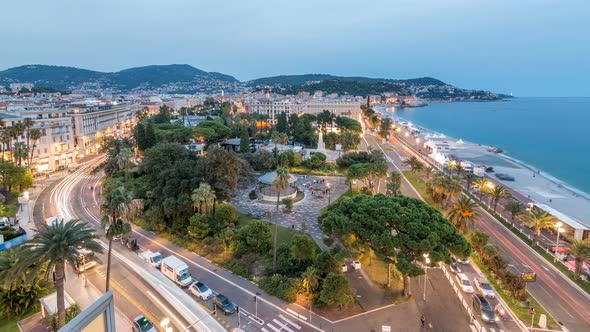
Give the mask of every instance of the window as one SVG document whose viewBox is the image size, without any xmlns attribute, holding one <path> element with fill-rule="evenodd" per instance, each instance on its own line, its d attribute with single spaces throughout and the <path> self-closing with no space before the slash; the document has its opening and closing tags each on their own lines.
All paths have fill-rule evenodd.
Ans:
<svg viewBox="0 0 590 332">
<path fill-rule="evenodd" d="M 44 148 L 44 152 L 46 155 L 48 151 L 47 148 Z"/>
</svg>

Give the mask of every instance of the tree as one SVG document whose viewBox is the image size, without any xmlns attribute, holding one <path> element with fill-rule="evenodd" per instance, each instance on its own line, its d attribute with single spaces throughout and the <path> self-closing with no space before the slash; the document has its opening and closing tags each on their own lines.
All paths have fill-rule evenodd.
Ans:
<svg viewBox="0 0 590 332">
<path fill-rule="evenodd" d="M 354 132 L 348 131 L 346 131 L 341 134 L 339 138 L 340 140 L 340 144 L 342 145 L 342 149 L 346 152 L 357 149 L 361 142 L 361 136 L 358 134 Z"/>
<path fill-rule="evenodd" d="M 422 176 L 425 181 L 429 181 L 436 173 L 436 172 L 435 168 L 428 166 L 426 166 L 420 170 L 420 172 Z"/>
<path fill-rule="evenodd" d="M 312 155 L 306 159 L 305 163 L 307 167 L 313 170 L 313 169 L 317 169 L 321 167 L 325 164 L 327 157 L 324 153 L 317 152 Z"/>
<path fill-rule="evenodd" d="M 13 151 L 13 157 L 19 166 L 22 166 L 22 162 L 23 160 L 27 160 L 28 153 L 28 149 L 25 143 L 23 142 L 17 142 L 14 144 Z"/>
<path fill-rule="evenodd" d="M 400 184 L 395 182 L 388 182 L 386 186 L 386 193 L 388 196 L 395 195 L 399 195 L 400 193 Z"/>
<path fill-rule="evenodd" d="M 193 137 L 198 140 L 203 139 L 209 141 L 216 141 L 228 138 L 232 135 L 232 130 L 221 122 L 216 120 L 207 120 L 200 123 L 193 129 Z"/>
<path fill-rule="evenodd" d="M 382 138 L 386 138 L 388 137 L 391 130 L 393 122 L 392 121 L 390 118 L 384 118 L 381 122 L 380 129 L 378 133 Z"/>
<path fill-rule="evenodd" d="M 359 243 L 368 246 L 379 255 L 394 260 L 398 269 L 404 277 L 404 292 L 406 296 L 411 294 L 409 278 L 422 274 L 423 270 L 416 264 L 416 259 L 421 259 L 423 254 L 428 253 L 433 263 L 450 260 L 450 251 L 460 257 L 467 257 L 471 251 L 471 247 L 464 237 L 458 233 L 456 228 L 435 209 L 420 200 L 404 196 L 394 196 L 390 197 L 379 194 L 375 196 L 359 195 L 352 197 L 344 197 L 318 218 L 323 233 L 339 236 L 353 234 Z"/>
<path fill-rule="evenodd" d="M 354 302 L 355 298 L 354 291 L 350 287 L 348 279 L 341 273 L 329 273 L 323 281 L 319 297 L 319 302 L 323 305 L 329 305 L 335 303 L 337 303 L 341 308 L 347 304 Z"/>
<path fill-rule="evenodd" d="M 106 291 L 110 290 L 110 278 L 111 262 L 112 242 L 114 237 L 123 235 L 131 231 L 130 226 L 125 223 L 141 212 L 143 208 L 143 201 L 136 199 L 132 199 L 130 192 L 126 191 L 120 183 L 116 182 L 106 188 L 103 203 L 100 209 L 106 214 L 101 220 L 101 226 L 106 232 L 106 236 L 109 242 L 107 257 Z"/>
<path fill-rule="evenodd" d="M 328 251 L 323 251 L 319 253 L 317 257 L 314 265 L 320 277 L 324 278 L 326 276 L 330 273 L 338 273 L 340 270 L 340 263 L 334 256 L 331 250 L 326 250 Z"/>
<path fill-rule="evenodd" d="M 272 183 L 273 188 L 277 191 L 277 196 L 275 218 L 275 223 L 273 241 L 273 272 L 276 271 L 277 245 L 278 231 L 278 219 L 280 200 L 280 193 L 288 188 L 289 184 L 290 176 L 287 170 L 281 167 L 276 169 L 276 177 Z"/>
<path fill-rule="evenodd" d="M 148 121 L 145 125 L 144 134 L 144 147 L 146 147 L 142 150 L 144 151 L 154 146 L 158 143 L 156 137 L 154 126 L 152 121 Z"/>
<path fill-rule="evenodd" d="M 205 238 L 210 234 L 211 230 L 210 217 L 207 215 L 197 213 L 190 217 L 189 221 L 189 225 L 187 230 L 189 235 L 197 240 L 201 240 Z"/>
<path fill-rule="evenodd" d="M 255 219 L 250 222 L 239 230 L 235 238 L 236 245 L 235 254 L 239 257 L 248 254 L 253 254 L 266 255 L 270 249 L 272 244 L 272 233 L 269 224 L 264 221 Z"/>
<path fill-rule="evenodd" d="M 423 169 L 424 167 L 423 163 L 419 161 L 417 157 L 416 156 L 412 156 L 412 157 L 406 159 L 401 163 L 404 165 L 409 166 L 412 172 L 415 173 L 416 173 Z"/>
<path fill-rule="evenodd" d="M 360 123 L 356 120 L 348 117 L 342 116 L 337 116 L 335 120 L 335 125 L 339 128 L 341 132 L 350 132 L 358 134 L 362 133 L 362 127 Z"/>
<path fill-rule="evenodd" d="M 327 130 L 326 129 L 328 125 L 332 125 L 335 120 L 335 115 L 331 112 L 328 110 L 324 110 L 318 114 L 317 117 L 317 122 L 321 129 L 324 134 L 326 134 Z"/>
<path fill-rule="evenodd" d="M 514 222 L 516 217 L 524 212 L 524 205 L 520 202 L 514 199 L 511 199 L 505 206 L 505 210 L 510 213 L 511 216 L 512 226 L 514 226 Z"/>
<path fill-rule="evenodd" d="M 280 133 L 288 134 L 288 123 L 287 116 L 285 112 L 282 112 L 278 115 L 277 120 L 277 124 L 275 128 Z"/>
<path fill-rule="evenodd" d="M 143 121 L 140 121 L 135 125 L 133 133 L 135 141 L 139 150 L 144 151 L 148 148 L 148 144 L 146 138 L 145 127 Z"/>
<path fill-rule="evenodd" d="M 242 126 L 241 130 L 240 143 L 240 153 L 249 153 L 250 151 L 250 140 L 247 128 Z"/>
<path fill-rule="evenodd" d="M 38 129 L 31 129 L 28 134 L 28 139 L 30 139 L 33 143 L 32 148 L 29 148 L 28 167 L 31 168 L 33 158 L 36 145 L 36 141 L 40 139 L 41 135 L 41 131 Z"/>
<path fill-rule="evenodd" d="M 320 284 L 320 280 L 317 269 L 313 266 L 308 266 L 306 270 L 302 274 L 302 280 L 303 278 L 302 286 L 305 293 L 309 296 L 313 294 L 318 288 Z"/>
<path fill-rule="evenodd" d="M 62 328 L 65 323 L 66 317 L 64 294 L 65 262 L 75 267 L 81 250 L 87 250 L 101 254 L 103 250 L 97 239 L 95 232 L 88 224 L 79 220 L 72 220 L 66 223 L 63 221 L 53 224 L 46 229 L 41 231 L 34 237 L 23 245 L 23 250 L 21 258 L 19 262 L 19 268 L 22 272 L 27 269 L 31 269 L 33 273 L 37 273 L 41 268 L 46 268 L 45 278 L 49 278 L 54 271 L 54 277 L 57 293 L 58 328 Z"/>
<path fill-rule="evenodd" d="M 236 207 L 230 204 L 221 204 L 216 208 L 215 215 L 215 221 L 223 228 L 231 227 L 235 227 L 238 223 L 239 219 L 239 215 Z"/>
<path fill-rule="evenodd" d="M 29 151 L 31 150 L 31 144 L 30 146 L 31 136 L 31 128 L 33 127 L 34 123 L 32 119 L 27 117 L 23 120 L 23 124 L 25 128 L 26 132 L 26 150 Z M 28 158 L 28 155 L 24 158 L 26 162 Z M 30 164 L 26 166 L 30 167 Z"/>
<path fill-rule="evenodd" d="M 486 178 L 484 177 L 480 177 L 482 178 L 478 178 L 473 184 L 472 187 L 478 189 L 479 191 L 479 200 L 483 202 L 482 197 L 483 199 L 483 195 L 488 195 L 491 186 L 491 182 Z"/>
<path fill-rule="evenodd" d="M 206 183 L 201 183 L 198 188 L 193 190 L 191 197 L 193 204 L 193 209 L 197 212 L 203 214 L 210 214 L 210 210 L 212 206 L 215 199 L 215 194 L 212 190 L 210 185 Z"/>
<path fill-rule="evenodd" d="M 153 118 L 155 123 L 169 123 L 171 119 L 171 110 L 168 106 L 164 105 L 163 105 L 159 108 L 159 112 Z"/>
<path fill-rule="evenodd" d="M 127 190 L 128 188 L 128 177 L 129 169 L 134 165 L 132 161 L 131 160 L 132 155 L 133 157 L 133 152 L 128 148 L 122 148 L 116 156 L 116 162 L 118 167 L 124 171 L 124 189 Z"/>
<path fill-rule="evenodd" d="M 500 254 L 497 246 L 493 244 L 485 244 L 481 249 L 481 255 L 484 260 L 485 261 L 489 262 Z"/>
<path fill-rule="evenodd" d="M 498 201 L 499 203 L 500 199 L 510 198 L 511 196 L 510 192 L 503 186 L 501 185 L 496 185 L 489 191 L 489 195 L 492 201 L 493 209 L 494 212 L 496 212 Z"/>
<path fill-rule="evenodd" d="M 457 200 L 452 208 L 449 212 L 447 218 L 454 224 L 455 224 L 461 233 L 465 233 L 466 227 L 469 228 L 469 225 L 472 225 L 477 221 L 479 220 L 479 213 L 476 211 L 478 204 L 470 198 L 465 196 L 462 196 Z M 473 226 L 470 227 L 474 228 Z"/>
<path fill-rule="evenodd" d="M 571 244 L 570 248 L 571 248 L 570 254 L 574 255 L 575 264 L 574 279 L 579 279 L 584 261 L 590 258 L 590 244 L 585 240 L 574 240 Z"/>
<path fill-rule="evenodd" d="M 464 177 L 466 184 L 466 189 L 469 190 L 472 186 L 472 185 L 478 178 L 475 174 L 471 173 L 466 173 L 464 176 Z"/>
<path fill-rule="evenodd" d="M 312 262 L 316 255 L 316 244 L 308 235 L 297 234 L 293 236 L 291 241 L 290 248 L 291 254 L 299 263 L 304 262 Z"/>
<path fill-rule="evenodd" d="M 526 225 L 534 230 L 533 243 L 536 245 L 542 229 L 549 228 L 553 227 L 558 220 L 558 219 L 541 209 L 536 208 L 531 211 L 523 216 L 523 220 Z"/>
<path fill-rule="evenodd" d="M 199 159 L 198 168 L 204 179 L 211 187 L 215 193 L 215 198 L 213 202 L 213 211 L 215 211 L 215 207 L 218 200 L 222 201 L 229 200 L 232 193 L 237 189 L 238 177 L 241 166 L 237 154 L 219 147 L 214 147 L 209 150 L 207 154 Z"/>
</svg>

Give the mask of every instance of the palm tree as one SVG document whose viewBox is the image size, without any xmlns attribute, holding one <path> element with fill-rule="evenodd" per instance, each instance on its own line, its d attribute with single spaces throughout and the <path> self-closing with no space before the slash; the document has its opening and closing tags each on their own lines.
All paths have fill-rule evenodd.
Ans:
<svg viewBox="0 0 590 332">
<path fill-rule="evenodd" d="M 209 184 L 202 182 L 198 188 L 193 190 L 191 197 L 193 202 L 193 206 L 194 210 L 200 213 L 205 213 L 205 214 L 209 213 L 211 207 L 216 197 L 214 192 Z"/>
<path fill-rule="evenodd" d="M 468 191 L 471 187 L 474 181 L 476 181 L 478 178 L 475 174 L 471 173 L 466 173 L 464 176 L 464 178 L 466 182 L 466 188 Z"/>
<path fill-rule="evenodd" d="M 415 173 L 416 173 L 422 169 L 423 169 L 424 165 L 420 162 L 416 156 L 412 156 L 412 157 L 406 159 L 401 163 L 404 165 L 405 165 L 409 166 L 412 172 Z"/>
<path fill-rule="evenodd" d="M 9 149 L 9 147 L 11 140 L 10 133 L 8 129 L 6 128 L 4 128 L 2 132 L 0 134 L 0 142 L 2 149 L 2 161 L 4 161 L 4 156 L 5 152 Z"/>
<path fill-rule="evenodd" d="M 484 177 L 481 177 L 474 182 L 472 187 L 478 189 L 479 191 L 479 200 L 483 202 L 483 195 L 487 195 L 489 191 L 491 182 Z"/>
<path fill-rule="evenodd" d="M 33 120 L 32 119 L 27 117 L 23 121 L 23 125 L 25 129 L 26 133 L 26 146 L 28 151 L 30 151 L 30 131 L 34 124 Z M 26 156 L 25 158 L 25 162 L 27 160 Z"/>
<path fill-rule="evenodd" d="M 505 210 L 511 214 L 512 226 L 514 226 L 515 217 L 523 213 L 524 208 L 524 205 L 520 202 L 514 199 L 512 199 L 504 206 Z"/>
<path fill-rule="evenodd" d="M 585 240 L 574 240 L 570 246 L 571 250 L 570 253 L 574 256 L 575 264 L 574 279 L 579 279 L 584 261 L 590 257 L 590 244 Z"/>
<path fill-rule="evenodd" d="M 19 166 L 22 166 L 22 159 L 26 160 L 28 155 L 28 149 L 25 143 L 23 142 L 17 142 L 14 144 L 13 151 L 13 156 L 14 160 L 18 163 Z"/>
<path fill-rule="evenodd" d="M 489 195 L 492 201 L 493 207 L 493 211 L 496 212 L 497 206 L 498 203 L 500 199 L 504 199 L 512 197 L 510 193 L 504 186 L 500 185 L 496 185 L 489 191 Z"/>
<path fill-rule="evenodd" d="M 32 141 L 33 143 L 32 148 L 29 149 L 29 157 L 28 164 L 29 168 L 31 168 L 33 156 L 34 156 L 34 151 L 36 146 L 36 142 L 41 136 L 41 131 L 38 129 L 31 129 L 29 132 L 28 136 Z"/>
<path fill-rule="evenodd" d="M 462 191 L 462 186 L 460 178 L 456 176 L 452 176 L 450 177 L 445 177 L 445 191 L 449 201 L 454 199 L 460 195 L 461 195 Z"/>
<path fill-rule="evenodd" d="M 402 177 L 400 172 L 396 171 L 392 171 L 389 177 L 389 181 L 394 183 L 401 184 L 401 181 Z"/>
<path fill-rule="evenodd" d="M 395 196 L 399 194 L 400 192 L 400 184 L 395 182 L 388 182 L 386 186 L 386 195 L 389 196 Z"/>
<path fill-rule="evenodd" d="M 272 186 L 277 192 L 277 198 L 275 218 L 274 236 L 273 245 L 273 272 L 277 271 L 276 270 L 276 264 L 277 246 L 278 224 L 278 217 L 280 201 L 280 193 L 285 190 L 288 189 L 289 185 L 290 176 L 288 172 L 285 168 L 280 167 L 276 169 L 276 178 L 272 182 Z"/>
<path fill-rule="evenodd" d="M 538 209 L 534 209 L 523 217 L 525 225 L 529 227 L 534 229 L 533 242 L 535 245 L 542 229 L 546 228 L 550 228 L 554 226 L 558 219 L 543 210 L 536 208 Z"/>
<path fill-rule="evenodd" d="M 427 166 L 428 167 L 424 167 L 421 171 L 421 173 L 425 181 L 429 181 L 435 173 L 435 169 L 433 167 Z"/>
<path fill-rule="evenodd" d="M 101 207 L 102 211 L 106 214 L 101 220 L 101 225 L 106 231 L 106 236 L 109 241 L 107 259 L 106 291 L 108 291 L 110 287 L 110 273 L 111 263 L 112 241 L 115 236 L 123 235 L 129 225 L 125 226 L 118 224 L 130 220 L 141 212 L 143 207 L 143 200 L 132 199 L 130 192 L 126 191 L 120 183 L 114 183 L 111 188 L 107 188 L 106 194 L 104 197 L 104 201 Z M 112 232 L 110 228 L 114 228 Z M 106 226 L 109 226 L 107 231 Z"/>
<path fill-rule="evenodd" d="M 121 148 L 115 158 L 116 158 L 117 165 L 119 168 L 124 170 L 124 189 L 127 190 L 128 188 L 128 173 L 130 168 L 133 164 L 133 163 L 130 158 L 133 156 L 133 152 L 128 148 Z"/>
<path fill-rule="evenodd" d="M 57 292 L 58 329 L 65 325 L 66 316 L 64 294 L 65 263 L 69 263 L 72 267 L 76 265 L 78 256 L 83 249 L 102 254 L 103 250 L 98 240 L 94 230 L 85 222 L 78 220 L 72 220 L 66 223 L 62 221 L 52 225 L 36 234 L 32 239 L 26 242 L 23 246 L 23 251 L 19 263 L 19 270 L 24 271 L 31 268 L 31 275 L 36 275 L 41 269 L 46 267 L 45 279 L 53 275 Z"/>
<path fill-rule="evenodd" d="M 461 233 L 465 233 L 466 229 L 473 228 L 473 224 L 478 221 L 480 216 L 476 209 L 478 204 L 470 198 L 465 196 L 461 196 L 455 203 L 452 208 L 449 212 L 447 216 L 449 220 L 455 224 Z M 472 225 L 472 227 L 468 226 Z"/>
<path fill-rule="evenodd" d="M 454 168 L 455 172 L 458 176 L 462 176 L 466 171 L 464 167 L 460 164 L 456 164 Z"/>
</svg>

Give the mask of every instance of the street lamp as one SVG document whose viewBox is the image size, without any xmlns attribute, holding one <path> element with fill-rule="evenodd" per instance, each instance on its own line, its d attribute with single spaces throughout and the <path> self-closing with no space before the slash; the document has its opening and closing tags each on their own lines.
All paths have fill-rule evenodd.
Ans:
<svg viewBox="0 0 590 332">
<path fill-rule="evenodd" d="M 431 262 L 429 258 L 429 254 L 427 253 L 426 253 L 422 255 L 425 259 L 426 266 L 425 271 L 424 286 L 423 297 L 423 301 L 426 302 L 426 292 L 427 274 L 428 266 Z"/>
<path fill-rule="evenodd" d="M 562 222 L 557 222 L 555 225 L 557 229 L 557 236 L 554 261 L 557 262 L 557 257 L 559 250 L 559 239 L 560 233 L 564 231 L 565 230 L 561 227 L 563 226 Z"/>
<path fill-rule="evenodd" d="M 326 183 L 326 188 L 328 195 L 328 205 L 332 204 L 331 203 L 331 185 L 328 181 L 328 183 Z"/>
</svg>

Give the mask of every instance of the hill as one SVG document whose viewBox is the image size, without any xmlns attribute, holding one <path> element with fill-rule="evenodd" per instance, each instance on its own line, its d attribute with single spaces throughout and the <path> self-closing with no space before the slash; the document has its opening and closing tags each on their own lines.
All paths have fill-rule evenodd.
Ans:
<svg viewBox="0 0 590 332">
<path fill-rule="evenodd" d="M 24 82 L 33 83 L 37 86 L 49 87 L 60 90 L 91 89 L 103 89 L 126 92 L 136 90 L 152 90 L 160 92 L 204 92 L 208 89 L 220 90 L 226 85 L 240 82 L 232 76 L 214 72 L 207 72 L 185 64 L 174 64 L 172 65 L 155 65 L 133 68 L 111 73 L 107 73 L 71 67 L 42 65 L 26 65 L 8 69 L 0 72 L 0 85 L 7 86 L 11 83 Z"/>
<path fill-rule="evenodd" d="M 317 83 L 323 81 L 344 81 L 366 83 L 388 83 L 410 85 L 428 85 L 441 86 L 446 84 L 439 80 L 429 77 L 409 79 L 390 79 L 380 78 L 358 77 L 354 77 L 336 76 L 328 74 L 304 74 L 302 75 L 283 75 L 256 79 L 246 82 L 247 85 L 255 87 L 268 86 L 294 86 Z"/>
</svg>

